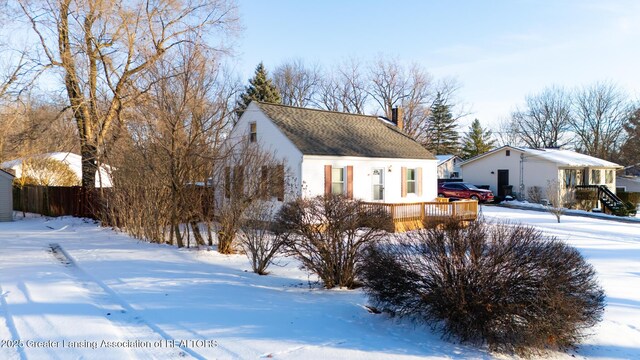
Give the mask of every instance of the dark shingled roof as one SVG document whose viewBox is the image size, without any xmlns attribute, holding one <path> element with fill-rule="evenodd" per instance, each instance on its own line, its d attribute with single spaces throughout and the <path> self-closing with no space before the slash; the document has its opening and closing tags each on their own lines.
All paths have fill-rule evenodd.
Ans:
<svg viewBox="0 0 640 360">
<path fill-rule="evenodd" d="M 392 125 L 384 122 L 377 117 L 287 106 L 254 102 L 294 144 L 304 155 L 352 156 L 358 157 L 423 159 L 436 159 L 431 153 L 403 132 Z"/>
</svg>

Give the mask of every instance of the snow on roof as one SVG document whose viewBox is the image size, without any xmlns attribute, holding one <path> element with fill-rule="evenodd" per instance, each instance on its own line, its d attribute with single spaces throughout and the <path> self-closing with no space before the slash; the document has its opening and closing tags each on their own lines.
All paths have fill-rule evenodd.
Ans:
<svg viewBox="0 0 640 360">
<path fill-rule="evenodd" d="M 436 155 L 436 157 L 438 161 L 437 165 L 440 165 L 445 162 L 455 157 L 455 155 L 449 154 L 447 155 Z"/>
<path fill-rule="evenodd" d="M 32 158 L 53 159 L 67 164 L 71 170 L 75 173 L 78 179 L 82 179 L 82 157 L 77 154 L 69 152 L 53 152 L 51 153 L 40 154 L 32 156 Z M 102 164 L 98 175 L 96 171 L 96 186 L 99 187 L 101 183 L 103 187 L 112 187 L 111 178 L 109 174 L 111 169 L 107 164 Z M 22 165 L 24 158 L 21 158 L 13 160 L 7 161 L 0 164 L 0 168 L 13 169 L 16 173 L 16 177 L 20 177 Z"/>
<path fill-rule="evenodd" d="M 558 149 L 534 149 L 524 148 L 520 149 L 526 153 L 525 157 L 530 156 L 539 157 L 548 161 L 556 163 L 565 166 L 603 167 L 608 167 L 623 168 L 620 165 L 601 159 L 587 155 L 568 150 Z"/>
<path fill-rule="evenodd" d="M 554 148 L 537 149 L 517 147 L 506 145 L 467 160 L 463 162 L 463 166 L 504 149 L 509 149 L 518 151 L 524 154 L 524 159 L 542 159 L 556 164 L 561 166 L 578 167 L 597 167 L 620 168 L 623 167 L 615 163 L 580 153 L 574 151 Z"/>
</svg>

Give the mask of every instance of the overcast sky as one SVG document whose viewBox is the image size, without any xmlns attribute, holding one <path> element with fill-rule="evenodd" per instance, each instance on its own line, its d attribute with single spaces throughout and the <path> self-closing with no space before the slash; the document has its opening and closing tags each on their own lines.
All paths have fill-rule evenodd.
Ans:
<svg viewBox="0 0 640 360">
<path fill-rule="evenodd" d="M 456 77 L 462 85 L 457 97 L 471 108 L 473 114 L 463 122 L 466 127 L 475 116 L 488 125 L 508 116 L 515 106 L 522 103 L 527 94 L 535 93 L 550 85 L 558 85 L 570 88 L 600 80 L 612 81 L 622 86 L 636 99 L 640 93 L 640 1 L 593 1 L 589 0 L 561 1 L 418 1 L 354 1 L 334 0 L 312 1 L 288 0 L 239 0 L 240 14 L 244 29 L 237 41 L 237 66 L 244 80 L 251 76 L 257 63 L 263 61 L 270 70 L 285 60 L 297 58 L 326 67 L 351 57 L 367 62 L 380 55 L 395 57 L 405 63 L 419 63 L 436 77 Z"/>
</svg>

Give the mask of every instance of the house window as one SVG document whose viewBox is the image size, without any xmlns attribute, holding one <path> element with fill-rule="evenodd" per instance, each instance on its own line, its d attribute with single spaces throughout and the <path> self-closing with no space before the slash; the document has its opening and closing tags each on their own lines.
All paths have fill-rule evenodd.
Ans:
<svg viewBox="0 0 640 360">
<path fill-rule="evenodd" d="M 565 169 L 564 172 L 564 184 L 565 188 L 572 188 L 576 186 L 577 175 L 577 171 L 574 169 Z"/>
<path fill-rule="evenodd" d="M 261 180 L 259 186 L 259 195 L 261 199 L 269 199 L 273 197 L 277 198 L 279 202 L 284 200 L 284 175 L 284 165 L 267 166 L 263 165 L 261 168 Z"/>
<path fill-rule="evenodd" d="M 344 194 L 344 188 L 345 190 L 344 181 L 344 168 L 331 168 L 331 190 L 332 194 L 339 195 Z"/>
<path fill-rule="evenodd" d="M 257 140 L 257 126 L 255 122 L 253 122 L 249 124 L 250 128 L 250 133 L 249 140 L 251 143 L 255 143 Z"/>
<path fill-rule="evenodd" d="M 608 184 L 612 184 L 614 180 L 613 171 L 614 170 L 605 170 L 605 182 Z"/>
<path fill-rule="evenodd" d="M 510 156 L 510 150 L 506 150 L 506 156 Z"/>
<path fill-rule="evenodd" d="M 416 169 L 407 169 L 406 177 L 407 179 L 407 186 L 406 184 L 407 193 L 416 193 Z"/>
<path fill-rule="evenodd" d="M 600 184 L 601 182 L 601 173 L 600 169 L 593 169 L 592 168 L 591 173 L 592 184 Z"/>
</svg>

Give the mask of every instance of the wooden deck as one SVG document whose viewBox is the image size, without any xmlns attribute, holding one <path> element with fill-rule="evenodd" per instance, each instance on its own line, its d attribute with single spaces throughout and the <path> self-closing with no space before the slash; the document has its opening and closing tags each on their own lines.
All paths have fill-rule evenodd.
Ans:
<svg viewBox="0 0 640 360">
<path fill-rule="evenodd" d="M 423 228 L 425 222 L 435 224 L 442 223 L 451 219 L 456 219 L 460 221 L 475 221 L 478 216 L 478 202 L 474 200 L 465 200 L 450 202 L 445 198 L 441 199 L 439 198 L 434 202 L 406 203 L 374 203 L 370 202 L 364 203 L 364 207 L 370 209 L 377 209 L 382 208 L 391 215 L 394 223 L 396 232 L 403 232 Z"/>
</svg>

